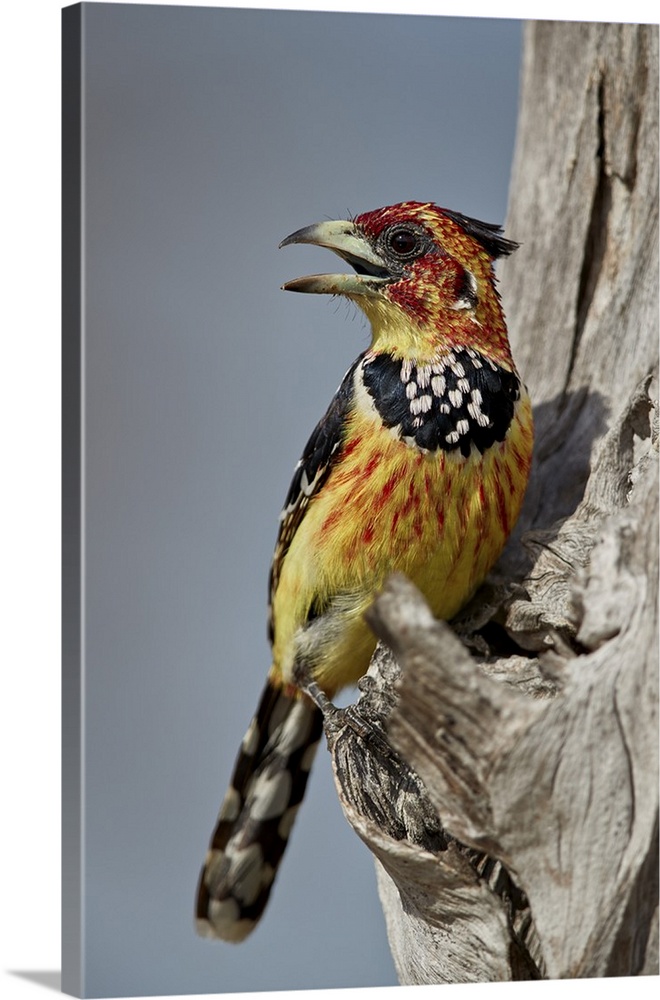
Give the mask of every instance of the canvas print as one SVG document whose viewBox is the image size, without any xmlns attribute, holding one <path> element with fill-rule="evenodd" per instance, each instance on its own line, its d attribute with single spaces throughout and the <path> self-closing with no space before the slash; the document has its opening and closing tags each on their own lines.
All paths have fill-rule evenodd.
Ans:
<svg viewBox="0 0 660 1000">
<path fill-rule="evenodd" d="M 648 26 L 82 3 L 63 11 L 64 285 L 63 363 L 64 687 L 63 989 L 87 997 L 254 991 L 657 974 L 657 685 L 656 636 L 657 388 L 658 29 Z"/>
</svg>

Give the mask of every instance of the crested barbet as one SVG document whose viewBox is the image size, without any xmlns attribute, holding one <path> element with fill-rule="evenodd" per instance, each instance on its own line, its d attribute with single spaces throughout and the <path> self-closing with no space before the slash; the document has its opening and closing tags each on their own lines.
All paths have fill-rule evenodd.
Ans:
<svg viewBox="0 0 660 1000">
<path fill-rule="evenodd" d="M 197 929 L 204 936 L 240 942 L 251 932 L 262 915 L 303 794 L 322 729 L 321 710 L 295 685 L 301 668 L 330 697 L 365 674 L 377 640 L 363 617 L 390 572 L 400 570 L 422 591 L 437 618 L 451 619 L 472 595 L 499 556 L 520 511 L 531 464 L 533 428 L 530 400 L 513 363 L 492 264 L 518 247 L 502 237 L 502 229 L 428 203 L 406 202 L 357 216 L 349 221 L 327 221 L 293 232 L 281 245 L 308 243 L 335 251 L 355 272 L 306 276 L 284 284 L 286 290 L 343 296 L 357 303 L 371 324 L 371 345 L 351 364 L 327 410 L 313 432 L 296 467 L 281 517 L 270 577 L 270 637 L 273 664 L 256 713 L 243 740 L 201 874 L 197 903 Z"/>
</svg>

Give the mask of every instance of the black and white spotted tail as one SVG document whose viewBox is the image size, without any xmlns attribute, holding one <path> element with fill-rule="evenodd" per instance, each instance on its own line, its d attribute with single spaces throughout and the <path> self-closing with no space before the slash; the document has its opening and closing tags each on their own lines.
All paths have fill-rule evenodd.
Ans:
<svg viewBox="0 0 660 1000">
<path fill-rule="evenodd" d="M 263 912 L 299 806 L 304 794 L 310 769 L 322 732 L 322 713 L 301 693 L 289 694 L 269 680 L 263 692 L 258 709 L 243 740 L 228 790 L 223 801 L 200 878 L 197 899 L 197 930 L 202 936 L 240 943 L 253 929 Z"/>
</svg>

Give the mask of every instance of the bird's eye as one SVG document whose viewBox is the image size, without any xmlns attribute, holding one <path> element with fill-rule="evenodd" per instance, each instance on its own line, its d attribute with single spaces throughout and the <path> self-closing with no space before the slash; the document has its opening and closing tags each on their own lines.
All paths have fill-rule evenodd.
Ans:
<svg viewBox="0 0 660 1000">
<path fill-rule="evenodd" d="M 389 233 L 387 237 L 387 243 L 390 250 L 400 257 L 405 257 L 416 256 L 419 252 L 421 248 L 421 242 L 417 233 L 411 229 L 405 228 L 397 228 Z"/>
</svg>

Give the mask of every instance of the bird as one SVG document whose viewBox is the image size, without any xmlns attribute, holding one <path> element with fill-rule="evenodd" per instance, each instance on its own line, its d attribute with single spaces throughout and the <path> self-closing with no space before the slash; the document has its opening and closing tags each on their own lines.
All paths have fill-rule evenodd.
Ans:
<svg viewBox="0 0 660 1000">
<path fill-rule="evenodd" d="M 519 514 L 530 473 L 533 439 L 531 400 L 513 361 L 494 269 L 495 261 L 512 253 L 519 245 L 503 236 L 503 228 L 427 202 L 407 201 L 342 220 L 324 221 L 295 231 L 279 245 L 309 244 L 331 250 L 353 269 L 346 273 L 314 274 L 285 282 L 283 290 L 344 297 L 359 306 L 371 325 L 371 342 L 349 368 L 301 454 L 281 514 L 270 574 L 269 636 L 273 661 L 257 710 L 242 741 L 226 796 L 223 800 L 198 883 L 195 927 L 201 936 L 235 942 L 245 940 L 261 919 L 305 789 L 312 762 L 322 734 L 322 712 L 297 683 L 302 670 L 329 699 L 365 674 L 377 641 L 363 616 L 391 572 L 402 572 L 423 592 L 436 618 L 450 620 L 470 599 L 499 556 Z"/>
</svg>

